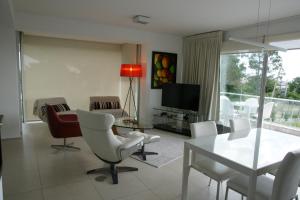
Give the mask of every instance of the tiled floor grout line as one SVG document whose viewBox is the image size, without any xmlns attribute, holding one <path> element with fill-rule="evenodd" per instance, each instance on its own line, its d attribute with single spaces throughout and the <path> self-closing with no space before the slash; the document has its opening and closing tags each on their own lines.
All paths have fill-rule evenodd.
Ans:
<svg viewBox="0 0 300 200">
<path fill-rule="evenodd" d="M 158 195 L 153 192 L 153 190 L 144 183 L 141 178 L 135 175 L 134 175 L 141 183 L 142 181 L 142 183 L 152 194 L 158 198 L 158 199 L 162 200 L 164 199 L 161 199 Z"/>
<path fill-rule="evenodd" d="M 43 200 L 44 200 L 46 199 L 44 193 L 42 183 L 42 181 L 40 169 L 38 157 L 38 153 L 36 152 L 35 143 L 36 142 L 33 142 L 34 146 L 34 152 L 36 160 L 37 169 L 39 178 L 40 186 L 40 188 Z"/>
<path fill-rule="evenodd" d="M 99 195 L 102 200 L 106 200 L 105 199 L 102 195 L 97 189 L 96 186 L 93 182 L 93 180 L 90 180 L 92 185 L 93 185 L 93 187 L 97 194 Z M 91 179 L 90 176 L 89 179 Z"/>
</svg>

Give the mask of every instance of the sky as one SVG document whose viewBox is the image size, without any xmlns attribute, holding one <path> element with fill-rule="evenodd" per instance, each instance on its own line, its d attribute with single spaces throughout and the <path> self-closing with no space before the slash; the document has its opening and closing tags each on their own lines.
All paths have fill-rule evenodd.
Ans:
<svg viewBox="0 0 300 200">
<path fill-rule="evenodd" d="M 289 50 L 285 52 L 279 52 L 279 54 L 282 58 L 283 63 L 283 67 L 285 71 L 285 76 L 283 77 L 283 81 L 288 82 L 292 81 L 294 78 L 299 77 L 300 77 L 300 49 L 297 49 L 293 50 Z M 248 67 L 246 68 L 246 72 L 249 76 L 250 74 L 254 75 L 255 73 L 256 72 Z M 241 62 L 245 63 L 246 67 L 248 63 L 248 59 L 246 58 L 241 58 Z"/>
<path fill-rule="evenodd" d="M 290 50 L 286 52 L 280 52 L 278 53 L 282 56 L 283 62 L 283 67 L 285 70 L 286 75 L 284 77 L 284 81 L 290 81 L 297 77 L 300 77 L 300 49 L 295 49 L 297 50 Z"/>
</svg>

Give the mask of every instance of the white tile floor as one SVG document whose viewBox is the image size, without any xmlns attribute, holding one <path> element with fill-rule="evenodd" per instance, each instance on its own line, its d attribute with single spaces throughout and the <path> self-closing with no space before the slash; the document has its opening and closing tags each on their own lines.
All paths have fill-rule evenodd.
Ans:
<svg viewBox="0 0 300 200">
<path fill-rule="evenodd" d="M 50 134 L 45 123 L 24 124 L 23 131 L 23 139 L 18 139 L 4 140 L 2 144 L 4 164 L 3 171 L 4 200 L 109 200 L 113 199 L 122 200 L 179 200 L 181 192 L 182 159 L 179 159 L 161 168 L 155 168 L 130 158 L 126 159 L 121 165 L 138 167 L 140 171 L 119 174 L 119 185 L 112 185 L 110 176 L 100 182 L 94 179 L 100 175 L 86 175 L 86 171 L 103 166 L 105 164 L 96 158 L 82 138 L 72 138 L 70 141 L 74 142 L 76 146 L 80 147 L 82 151 L 70 152 L 56 151 L 50 148 L 50 144 L 61 143 L 61 140 L 53 139 Z M 189 191 L 191 200 L 210 200 L 215 199 L 216 185 L 214 182 L 211 187 L 207 186 L 209 179 L 205 176 L 191 169 Z M 240 199 L 239 195 L 230 191 L 230 199 Z M 224 199 L 225 184 L 223 184 L 221 199 Z"/>
</svg>

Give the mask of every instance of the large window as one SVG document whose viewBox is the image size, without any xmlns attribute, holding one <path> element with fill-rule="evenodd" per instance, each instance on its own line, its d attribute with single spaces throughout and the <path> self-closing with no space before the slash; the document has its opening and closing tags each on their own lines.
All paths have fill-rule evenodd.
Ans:
<svg viewBox="0 0 300 200">
<path fill-rule="evenodd" d="M 264 106 L 264 112 L 262 117 L 263 123 L 263 127 L 282 131 L 295 134 L 300 133 L 300 70 L 298 69 L 300 65 L 300 50 L 290 50 L 286 52 L 268 51 L 268 69 L 266 79 Z M 249 118 L 254 126 L 256 125 L 258 113 L 258 103 L 260 96 L 262 74 L 263 52 L 254 52 L 252 53 L 243 53 L 223 54 L 221 57 L 221 76 L 220 80 L 221 92 L 220 102 L 221 102 L 220 116 L 221 120 L 224 124 L 228 124 L 228 120 L 232 118 Z"/>
</svg>

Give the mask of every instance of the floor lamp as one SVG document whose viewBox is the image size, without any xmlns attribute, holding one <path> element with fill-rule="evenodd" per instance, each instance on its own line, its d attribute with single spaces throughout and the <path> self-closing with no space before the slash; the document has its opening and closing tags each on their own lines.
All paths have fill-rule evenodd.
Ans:
<svg viewBox="0 0 300 200">
<path fill-rule="evenodd" d="M 137 77 L 142 77 L 142 66 L 139 64 L 122 64 L 121 67 L 120 72 L 120 76 L 123 77 L 129 77 L 130 84 L 129 87 L 126 98 L 125 103 L 123 108 L 122 117 L 124 116 L 124 112 L 128 99 L 129 101 L 129 118 L 128 122 L 134 122 L 134 120 L 131 120 L 130 117 L 131 117 L 130 114 L 131 99 L 132 99 L 134 107 L 134 114 L 136 115 L 137 110 L 135 102 L 135 98 L 134 93 L 132 86 L 134 78 Z"/>
</svg>

